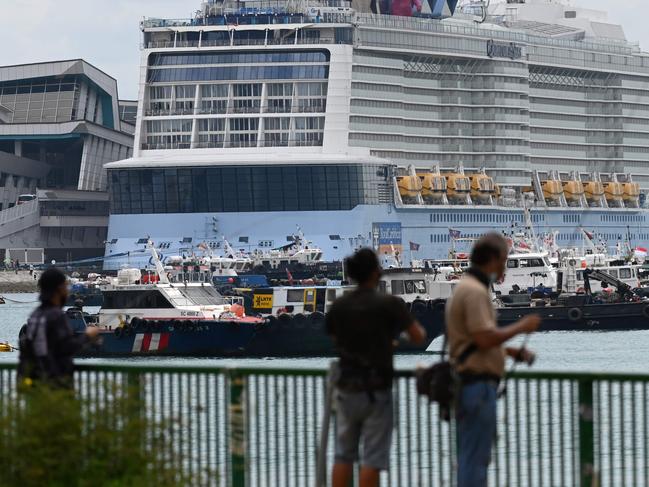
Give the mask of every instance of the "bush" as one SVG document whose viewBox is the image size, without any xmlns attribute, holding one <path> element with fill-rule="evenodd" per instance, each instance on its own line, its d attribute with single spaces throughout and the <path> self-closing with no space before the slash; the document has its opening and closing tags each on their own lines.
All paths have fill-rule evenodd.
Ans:
<svg viewBox="0 0 649 487">
<path fill-rule="evenodd" d="M 170 486 L 203 485 L 210 476 L 209 472 L 189 473 L 185 467 L 187 463 L 171 440 L 182 432 L 180 421 L 155 421 L 147 417 L 136 389 L 105 384 L 94 395 L 92 401 L 75 397 L 75 392 L 35 385 L 27 391 L 17 395 L 5 394 L 1 402 L 0 420 L 0 485 L 10 487 L 57 487 Z"/>
</svg>

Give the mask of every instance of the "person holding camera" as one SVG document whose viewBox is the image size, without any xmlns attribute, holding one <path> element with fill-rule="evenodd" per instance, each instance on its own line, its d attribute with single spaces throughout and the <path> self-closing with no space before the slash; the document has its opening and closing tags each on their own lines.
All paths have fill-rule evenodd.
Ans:
<svg viewBox="0 0 649 487">
<path fill-rule="evenodd" d="M 332 487 L 348 487 L 353 475 L 353 464 L 359 460 L 359 444 L 363 443 L 359 481 L 360 487 L 375 487 L 379 485 L 379 471 L 388 469 L 393 421 L 392 388 L 393 378 L 393 357 L 396 340 L 402 334 L 415 344 L 422 344 L 425 339 L 425 331 L 409 312 L 403 302 L 394 297 L 380 294 L 377 289 L 380 282 L 381 269 L 377 255 L 371 249 L 363 248 L 346 260 L 347 275 L 357 284 L 357 288 L 341 297 L 333 304 L 326 317 L 327 332 L 332 336 L 339 358 L 338 376 L 335 382 L 335 405 L 337 424 L 335 463 L 332 474 Z"/>
<path fill-rule="evenodd" d="M 446 306 L 447 332 L 451 361 L 459 378 L 459 388 L 457 392 L 456 416 L 458 437 L 458 487 L 487 487 L 487 469 L 490 462 L 492 445 L 496 432 L 496 405 L 498 386 L 504 374 L 506 356 L 530 364 L 534 359 L 534 354 L 525 348 L 504 347 L 505 342 L 520 334 L 528 334 L 537 330 L 541 321 L 538 315 L 528 315 L 512 325 L 501 328 L 497 327 L 496 311 L 492 303 L 491 284 L 504 277 L 509 249 L 505 237 L 496 233 L 490 233 L 480 238 L 475 244 L 471 254 L 471 266 L 465 273 Z"/>
</svg>

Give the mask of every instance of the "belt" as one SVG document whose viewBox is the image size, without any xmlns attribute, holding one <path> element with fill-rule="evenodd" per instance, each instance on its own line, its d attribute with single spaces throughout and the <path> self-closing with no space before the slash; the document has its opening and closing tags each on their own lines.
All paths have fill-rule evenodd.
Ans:
<svg viewBox="0 0 649 487">
<path fill-rule="evenodd" d="M 497 375 L 485 373 L 486 374 L 479 374 L 473 373 L 465 372 L 459 374 L 462 385 L 468 385 L 473 384 L 479 382 L 493 382 L 497 386 L 499 385 L 501 378 Z"/>
</svg>

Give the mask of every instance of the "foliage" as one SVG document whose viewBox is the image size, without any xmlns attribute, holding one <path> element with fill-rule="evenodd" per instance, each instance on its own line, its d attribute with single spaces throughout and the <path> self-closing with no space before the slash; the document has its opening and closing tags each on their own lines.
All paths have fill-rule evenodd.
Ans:
<svg viewBox="0 0 649 487">
<path fill-rule="evenodd" d="M 99 386 L 86 387 L 86 394 L 39 385 L 17 394 L 6 392 L 0 400 L 0 485 L 8 487 L 50 486 L 55 487 L 124 487 L 157 486 L 166 487 L 204 484 L 210 472 L 189 473 L 185 467 L 189 459 L 183 457 L 171 439 L 180 437 L 183 425 L 178 421 L 154 420 L 146 416 L 137 388 L 105 383 Z"/>
</svg>

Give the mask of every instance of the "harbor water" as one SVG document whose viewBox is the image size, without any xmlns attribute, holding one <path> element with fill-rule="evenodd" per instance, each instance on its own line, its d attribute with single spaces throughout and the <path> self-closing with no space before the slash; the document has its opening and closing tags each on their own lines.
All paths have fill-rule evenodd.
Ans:
<svg viewBox="0 0 649 487">
<path fill-rule="evenodd" d="M 248 403 L 249 440 L 247 455 L 252 486 L 274 485 L 301 486 L 311 482 L 315 466 L 315 455 L 306 454 L 317 442 L 319 422 L 323 409 L 322 383 L 315 380 L 259 377 L 250 379 Z M 510 443 L 511 451 L 499 447 L 495 455 L 495 467 L 490 470 L 491 485 L 499 485 L 498 476 L 510 471 L 507 458 L 518 458 L 518 481 L 509 485 L 569 485 L 573 475 L 575 443 L 561 444 L 557 432 L 573 424 L 568 401 L 568 389 L 561 384 L 535 389 L 522 383 L 516 385 L 500 404 L 501 440 L 521 436 L 520 443 Z M 219 472 L 217 481 L 224 483 L 229 459 L 227 432 L 221 421 L 227 414 L 227 401 L 210 401 L 206 399 L 227 390 L 223 375 L 206 378 L 164 378 L 148 373 L 146 395 L 156 417 L 172 418 L 177 416 L 199 419 L 182 427 L 184 434 L 177 438 L 179 447 L 191 453 L 198 463 Z M 539 333 L 530 338 L 529 346 L 539 354 L 534 369 L 541 370 L 623 372 L 646 373 L 646 350 L 649 345 L 649 330 L 624 332 L 553 332 Z M 433 479 L 449 477 L 451 443 L 446 444 L 450 434 L 445 425 L 439 425 L 427 406 L 420 409 L 412 385 L 401 379 L 395 391 L 400 412 L 394 436 L 390 485 L 446 485 Z M 125 359 L 77 359 L 81 363 L 118 363 L 289 368 L 326 368 L 327 358 L 261 359 L 138 357 Z M 9 294 L 0 309 L 0 340 L 15 345 L 20 328 L 36 303 L 36 294 Z M 609 458 L 625 459 L 634 452 L 624 449 L 630 438 L 638 439 L 640 432 L 603 438 L 599 444 L 610 448 L 611 454 L 600 458 L 602 476 L 610 481 L 604 485 L 619 485 L 634 472 L 609 462 Z M 433 353 L 397 356 L 397 367 L 406 370 L 438 359 Z M 567 482 L 546 484 L 540 479 L 553 465 L 557 475 L 566 476 Z M 606 407 L 617 403 L 623 389 L 611 388 L 602 403 Z M 603 420 L 607 425 L 622 423 L 621 411 L 609 408 L 612 412 Z M 17 361 L 17 352 L 0 354 L 0 361 L 8 362 Z M 523 398 L 521 405 L 530 414 L 518 417 L 517 398 Z M 426 431 L 436 431 L 434 446 L 425 440 Z M 443 340 L 437 339 L 428 350 L 438 351 Z M 173 394 L 181 390 L 191 391 L 181 400 Z M 636 412 L 638 423 L 644 419 L 639 408 Z M 414 484 L 408 480 L 413 475 L 422 482 Z M 414 455 L 403 456 L 418 444 Z M 305 429 L 298 434 L 296 427 L 299 423 Z M 505 410 L 509 411 L 510 420 L 505 422 Z M 646 448 L 635 455 L 641 457 Z M 330 439 L 329 462 L 332 456 Z"/>
<path fill-rule="evenodd" d="M 649 347 L 649 329 L 640 331 L 600 332 L 552 332 L 538 333 L 530 338 L 528 347 L 537 352 L 537 360 L 533 368 L 540 370 L 596 371 L 646 373 L 647 367 L 646 351 Z M 328 362 L 327 358 L 303 358 L 289 359 L 281 358 L 251 359 L 164 357 L 136 357 L 125 359 L 110 359 L 110 361 L 125 361 L 143 363 L 151 362 L 178 365 L 197 365 L 261 367 L 265 366 L 280 367 L 326 367 Z M 0 306 L 0 341 L 6 341 L 15 346 L 20 328 L 25 322 L 31 311 L 37 304 L 37 294 L 5 294 L 6 303 Z M 396 357 L 397 368 L 410 369 L 421 363 L 426 363 L 437 359 L 430 353 L 403 355 Z M 0 354 L 0 361 L 17 361 L 17 352 Z M 439 351 L 443 340 L 438 339 L 429 347 L 429 351 Z M 98 362 L 103 360 L 95 359 L 77 359 L 84 362 Z M 87 308 L 91 312 L 95 309 Z"/>
</svg>

